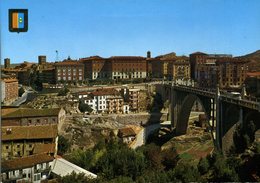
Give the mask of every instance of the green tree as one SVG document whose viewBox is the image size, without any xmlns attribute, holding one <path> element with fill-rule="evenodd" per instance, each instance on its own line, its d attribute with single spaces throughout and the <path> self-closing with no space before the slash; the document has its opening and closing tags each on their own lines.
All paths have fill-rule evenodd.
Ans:
<svg viewBox="0 0 260 183">
<path fill-rule="evenodd" d="M 204 174 L 208 172 L 210 166 L 208 161 L 207 158 L 201 158 L 198 165 L 198 169 L 201 174 Z"/>
<path fill-rule="evenodd" d="M 71 174 L 65 176 L 58 179 L 58 182 L 63 183 L 89 183 L 94 181 L 92 180 L 83 173 L 77 174 L 73 171 Z"/>
<path fill-rule="evenodd" d="M 69 140 L 64 137 L 65 136 L 60 135 L 58 138 L 58 153 L 59 155 L 63 155 L 65 153 L 69 150 L 71 144 L 70 144 Z"/>
<path fill-rule="evenodd" d="M 200 175 L 197 168 L 191 165 L 186 162 L 187 163 L 180 163 L 175 167 L 174 176 L 172 176 L 179 180 L 183 182 L 189 182 L 200 181 Z"/>
<path fill-rule="evenodd" d="M 63 87 L 65 88 L 59 90 L 58 95 L 59 96 L 66 96 L 68 94 L 69 90 L 67 87 Z"/>
</svg>

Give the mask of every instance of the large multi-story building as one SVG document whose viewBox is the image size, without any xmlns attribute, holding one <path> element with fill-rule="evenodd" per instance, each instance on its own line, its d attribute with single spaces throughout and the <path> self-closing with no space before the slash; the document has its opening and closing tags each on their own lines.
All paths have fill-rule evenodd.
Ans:
<svg viewBox="0 0 260 183">
<path fill-rule="evenodd" d="M 121 92 L 122 96 L 124 96 L 124 100 L 129 104 L 129 110 L 133 112 L 137 112 L 139 109 L 140 93 L 140 89 L 136 88 L 125 88 L 127 87 L 123 88 L 122 87 Z"/>
<path fill-rule="evenodd" d="M 216 63 L 218 65 L 219 73 L 219 85 L 221 88 L 232 89 L 238 89 L 243 85 L 246 78 L 246 75 L 248 71 L 248 65 L 247 67 L 248 62 L 246 60 L 238 58 L 220 58 L 222 59 L 218 59 Z"/>
<path fill-rule="evenodd" d="M 94 56 L 94 57 L 83 58 L 79 60 L 85 65 L 85 71 L 86 75 L 85 78 L 93 80 L 98 79 L 142 79 L 146 78 L 147 74 L 147 63 L 146 58 L 142 57 L 134 56 L 115 56 L 108 58 L 103 58 L 98 56 Z"/>
<path fill-rule="evenodd" d="M 220 88 L 228 89 L 237 89 L 241 87 L 244 82 L 246 77 L 246 73 L 248 69 L 247 64 L 248 63 L 245 59 L 237 58 L 232 57 L 232 55 L 224 54 L 208 54 L 197 52 L 190 55 L 191 71 L 191 77 L 196 80 L 201 87 L 210 87 L 214 88 L 218 84 Z"/>
<path fill-rule="evenodd" d="M 1 99 L 2 97 L 2 102 L 6 104 L 9 104 L 15 101 L 18 97 L 18 80 L 15 78 L 2 78 L 1 81 L 1 86 L 2 94 Z"/>
<path fill-rule="evenodd" d="M 146 68 L 147 70 L 147 65 L 146 58 L 142 57 L 132 56 L 113 56 L 108 59 L 111 63 L 112 80 L 113 79 L 142 79 L 146 78 L 147 73 Z"/>
<path fill-rule="evenodd" d="M 84 79 L 84 64 L 78 61 L 72 60 L 69 57 L 68 59 L 61 62 L 56 62 L 55 65 L 55 78 L 57 82 L 57 83 L 64 82 L 81 81 L 85 80 Z"/>
<path fill-rule="evenodd" d="M 203 64 L 204 64 L 207 58 L 207 54 L 205 53 L 200 52 L 196 52 L 191 54 L 190 53 L 190 58 L 191 74 L 191 78 L 196 80 L 196 79 L 198 76 L 198 65 Z"/>
<path fill-rule="evenodd" d="M 84 58 L 80 59 L 80 63 L 81 61 L 84 65 L 85 79 L 95 80 L 98 79 L 110 79 L 111 77 L 111 63 L 104 58 L 98 56 L 94 56 L 92 57 Z"/>
<path fill-rule="evenodd" d="M 183 56 L 181 57 L 177 57 L 175 61 L 171 63 L 170 68 L 170 74 L 169 72 L 170 79 L 180 79 L 178 78 L 185 79 L 189 79 L 190 77 L 190 64 L 188 58 L 188 57 Z"/>
</svg>

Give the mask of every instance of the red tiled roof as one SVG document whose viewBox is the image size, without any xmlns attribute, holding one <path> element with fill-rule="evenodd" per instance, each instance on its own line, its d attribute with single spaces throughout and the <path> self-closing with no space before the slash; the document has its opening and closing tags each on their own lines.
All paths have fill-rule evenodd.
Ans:
<svg viewBox="0 0 260 183">
<path fill-rule="evenodd" d="M 126 60 L 131 59 L 132 60 L 136 59 L 140 60 L 147 59 L 145 57 L 137 56 L 113 56 L 108 59 L 117 60 Z"/>
<path fill-rule="evenodd" d="M 82 63 L 78 61 L 66 60 L 61 62 L 57 62 L 54 64 L 60 66 L 67 65 L 82 65 L 83 67 L 83 63 Z"/>
<path fill-rule="evenodd" d="M 248 71 L 247 76 L 252 77 L 260 76 L 260 72 L 249 72 Z"/>
<path fill-rule="evenodd" d="M 2 141 L 14 140 L 25 139 L 45 139 L 54 138 L 57 136 L 58 132 L 58 130 L 57 125 L 38 125 L 36 126 L 5 126 L 1 128 L 2 137 Z"/>
<path fill-rule="evenodd" d="M 17 82 L 19 81 L 15 78 L 2 78 L 1 80 L 5 82 L 6 83 Z"/>
<path fill-rule="evenodd" d="M 193 53 L 189 54 L 191 55 L 208 55 L 206 53 L 200 52 L 195 52 Z"/>
<path fill-rule="evenodd" d="M 240 58 L 226 57 L 220 57 L 222 58 L 217 58 L 216 64 L 217 63 L 223 63 L 227 62 L 232 63 L 245 63 L 250 62 L 246 59 Z"/>
<path fill-rule="evenodd" d="M 6 109 L 2 109 L 1 113 L 2 119 L 11 118 L 16 118 L 33 117 L 39 117 L 54 116 L 58 116 L 58 113 L 59 115 L 61 109 L 60 108 L 46 109 L 41 109 L 23 108 L 4 108 Z"/>
<path fill-rule="evenodd" d="M 35 144 L 34 148 L 34 152 L 35 154 L 48 153 L 54 153 L 55 151 L 56 144 L 55 143 L 45 144 L 37 144 L 39 143 Z"/>
<path fill-rule="evenodd" d="M 20 169 L 32 167 L 37 164 L 45 163 L 50 162 L 54 160 L 54 157 L 44 153 L 45 154 L 40 154 L 32 155 L 27 157 L 17 158 L 12 160 L 8 160 L 2 161 L 2 172 L 4 172 L 12 170 L 18 170 Z"/>
<path fill-rule="evenodd" d="M 119 137 L 123 138 L 121 137 L 135 136 L 136 134 L 134 130 L 130 127 L 126 128 L 119 129 L 119 132 L 118 133 Z"/>
</svg>

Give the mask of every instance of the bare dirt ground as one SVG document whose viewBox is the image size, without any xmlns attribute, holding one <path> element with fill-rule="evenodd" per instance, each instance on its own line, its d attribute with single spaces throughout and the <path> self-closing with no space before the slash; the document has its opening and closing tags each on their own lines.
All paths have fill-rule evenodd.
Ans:
<svg viewBox="0 0 260 183">
<path fill-rule="evenodd" d="M 200 158 L 205 157 L 210 153 L 211 153 L 214 147 L 213 141 L 210 133 L 209 132 L 205 132 L 203 128 L 193 126 L 193 121 L 190 121 L 188 127 L 187 134 L 175 137 L 174 137 L 169 141 L 162 146 L 162 149 L 172 148 L 172 147 L 176 148 L 178 154 L 180 155 L 181 161 L 188 161 L 191 163 L 197 164 L 199 162 Z"/>
</svg>

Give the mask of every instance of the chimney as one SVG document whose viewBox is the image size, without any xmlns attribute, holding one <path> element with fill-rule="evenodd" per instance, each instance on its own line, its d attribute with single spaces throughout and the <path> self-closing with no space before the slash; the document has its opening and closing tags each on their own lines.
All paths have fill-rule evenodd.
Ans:
<svg viewBox="0 0 260 183">
<path fill-rule="evenodd" d="M 5 58 L 4 61 L 4 68 L 10 68 L 10 58 Z"/>
<path fill-rule="evenodd" d="M 151 58 L 151 52 L 149 51 L 147 51 L 147 58 Z"/>
</svg>

